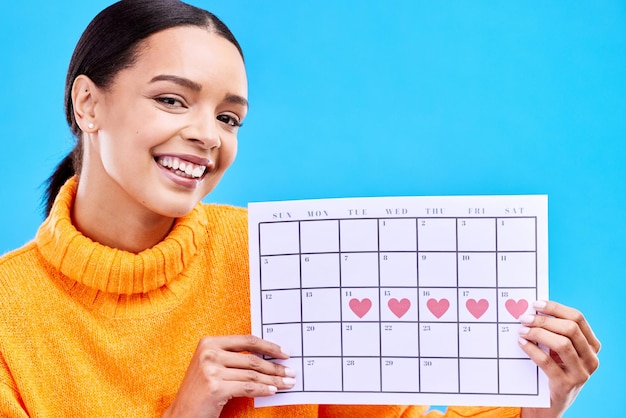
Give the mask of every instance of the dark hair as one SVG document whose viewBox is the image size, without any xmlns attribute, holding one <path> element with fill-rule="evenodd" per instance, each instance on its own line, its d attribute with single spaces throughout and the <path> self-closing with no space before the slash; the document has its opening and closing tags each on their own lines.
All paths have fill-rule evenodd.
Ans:
<svg viewBox="0 0 626 418">
<path fill-rule="evenodd" d="M 99 88 L 107 88 L 120 70 L 132 66 L 136 60 L 140 43 L 151 35 L 169 28 L 181 26 L 196 26 L 205 28 L 231 42 L 243 57 L 241 47 L 227 26 L 212 13 L 177 0 L 121 0 L 100 12 L 91 22 L 83 33 L 76 46 L 69 65 L 65 87 L 65 106 L 66 118 L 72 132 L 77 139 L 75 147 L 61 162 L 47 181 L 44 197 L 45 212 L 46 216 L 50 213 L 54 200 L 60 189 L 69 178 L 80 172 L 83 150 L 81 130 L 75 119 L 71 93 L 74 80 L 81 74 L 87 75 Z"/>
</svg>

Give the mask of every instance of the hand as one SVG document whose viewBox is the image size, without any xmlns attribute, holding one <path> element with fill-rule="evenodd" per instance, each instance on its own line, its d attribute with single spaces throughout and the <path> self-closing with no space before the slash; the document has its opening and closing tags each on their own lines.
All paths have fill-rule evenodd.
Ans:
<svg viewBox="0 0 626 418">
<path fill-rule="evenodd" d="M 282 352 L 279 346 L 251 335 L 205 337 L 199 342 L 175 399 L 163 417 L 188 417 L 217 418 L 228 401 L 234 397 L 252 397 L 273 395 L 279 389 L 290 389 L 295 383 L 293 371 L 280 365 L 265 360 L 254 354 L 266 355 L 278 359 L 287 359 L 288 355 Z"/>
<path fill-rule="evenodd" d="M 561 417 L 565 411 L 572 403 L 584 384 L 598 367 L 599 363 L 597 355 L 600 349 L 601 345 L 583 315 L 575 309 L 552 302 L 537 301 L 533 306 L 541 315 L 525 315 L 519 319 L 523 325 L 520 329 L 520 345 L 523 351 L 544 371 L 549 380 L 551 408 L 522 408 L 522 418 L 535 417 L 552 418 Z M 544 351 L 533 343 L 538 343 L 549 348 L 549 354 Z"/>
</svg>

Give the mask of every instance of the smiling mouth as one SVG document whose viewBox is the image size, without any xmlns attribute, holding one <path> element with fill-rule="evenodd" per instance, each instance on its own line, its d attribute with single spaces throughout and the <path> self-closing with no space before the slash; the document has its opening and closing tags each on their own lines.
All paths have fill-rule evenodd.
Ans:
<svg viewBox="0 0 626 418">
<path fill-rule="evenodd" d="M 207 171 L 207 165 L 200 165 L 172 156 L 160 156 L 155 159 L 158 164 L 179 176 L 192 179 L 199 179 L 203 177 Z"/>
</svg>

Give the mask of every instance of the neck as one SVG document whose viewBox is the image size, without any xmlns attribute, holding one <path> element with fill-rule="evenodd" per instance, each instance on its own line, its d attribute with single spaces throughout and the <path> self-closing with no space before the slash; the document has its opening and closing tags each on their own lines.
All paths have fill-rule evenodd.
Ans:
<svg viewBox="0 0 626 418">
<path fill-rule="evenodd" d="M 174 218 L 163 216 L 138 207 L 120 186 L 107 176 L 90 176 L 83 172 L 79 180 L 76 197 L 72 211 L 72 217 L 75 227 L 84 235 L 94 241 L 113 248 L 134 253 L 138 253 L 152 247 L 163 240 L 169 233 L 174 223 Z"/>
</svg>

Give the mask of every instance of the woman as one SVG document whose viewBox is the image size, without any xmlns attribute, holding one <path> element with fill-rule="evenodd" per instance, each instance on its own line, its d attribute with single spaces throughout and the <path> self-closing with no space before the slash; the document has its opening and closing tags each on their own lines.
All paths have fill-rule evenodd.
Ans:
<svg viewBox="0 0 626 418">
<path fill-rule="evenodd" d="M 66 80 L 66 116 L 78 143 L 49 180 L 47 215 L 33 242 L 0 258 L 0 415 L 10 417 L 43 416 L 207 417 L 230 416 L 278 417 L 351 416 L 367 417 L 420 416 L 426 407 L 374 406 L 323 406 L 309 405 L 253 409 L 252 398 L 292 387 L 297 378 L 292 371 L 248 353 L 288 358 L 278 345 L 250 336 L 246 215 L 243 209 L 198 203 L 213 189 L 236 156 L 238 129 L 248 112 L 246 75 L 241 49 L 227 27 L 212 14 L 175 0 L 124 0 L 104 10 L 91 22 L 75 48 Z M 523 350 L 549 375 L 552 400 L 551 409 L 487 408 L 450 408 L 446 416 L 561 416 L 598 364 L 597 355 L 600 346 L 583 317 L 574 310 L 549 301 L 536 309 L 547 316 L 526 317 L 520 341 Z M 554 351 L 551 357 L 527 341 L 542 343 Z"/>
</svg>

